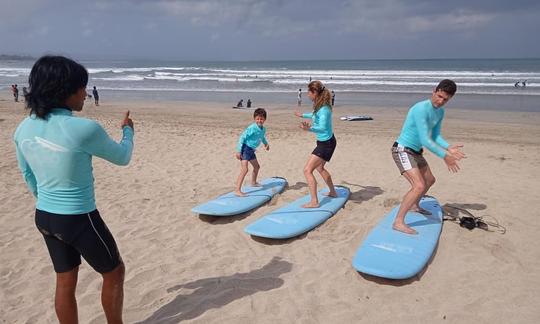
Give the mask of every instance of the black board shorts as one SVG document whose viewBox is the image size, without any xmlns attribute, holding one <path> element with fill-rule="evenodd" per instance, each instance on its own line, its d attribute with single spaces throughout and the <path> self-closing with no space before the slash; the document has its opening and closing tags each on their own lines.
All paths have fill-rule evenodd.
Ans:
<svg viewBox="0 0 540 324">
<path fill-rule="evenodd" d="M 82 256 L 93 269 L 100 273 L 106 273 L 115 269 L 122 261 L 115 240 L 100 216 L 97 209 L 89 213 L 73 215 L 60 215 L 36 209 L 35 216 L 35 222 L 38 229 L 42 234 L 48 249 L 54 268 L 55 272 L 60 273 L 69 271 L 80 265 Z"/>
<path fill-rule="evenodd" d="M 335 136 L 333 135 L 329 140 L 325 141 L 317 141 L 317 145 L 316 147 L 312 152 L 312 154 L 317 156 L 326 161 L 327 162 L 329 162 L 335 150 L 337 143 Z"/>
</svg>

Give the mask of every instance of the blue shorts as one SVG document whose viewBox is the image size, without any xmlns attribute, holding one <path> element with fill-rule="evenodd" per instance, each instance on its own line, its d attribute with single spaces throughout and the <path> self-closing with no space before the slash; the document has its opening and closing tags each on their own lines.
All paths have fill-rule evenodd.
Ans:
<svg viewBox="0 0 540 324">
<path fill-rule="evenodd" d="M 243 144 L 241 150 L 241 160 L 245 160 L 249 161 L 257 159 L 256 158 L 255 151 L 256 150 L 252 148 L 245 144 Z"/>
</svg>

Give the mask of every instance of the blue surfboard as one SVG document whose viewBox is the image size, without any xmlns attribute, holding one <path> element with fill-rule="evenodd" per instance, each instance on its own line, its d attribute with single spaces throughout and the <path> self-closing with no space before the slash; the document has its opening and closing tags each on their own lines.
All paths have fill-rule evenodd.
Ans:
<svg viewBox="0 0 540 324">
<path fill-rule="evenodd" d="M 270 177 L 260 182 L 262 186 L 258 187 L 246 186 L 242 187 L 242 191 L 248 195 L 244 197 L 239 197 L 234 194 L 234 192 L 230 192 L 207 202 L 194 207 L 190 210 L 194 213 L 216 216 L 230 216 L 240 214 L 246 212 L 262 205 L 271 199 L 276 194 L 282 192 L 287 185 L 286 179 L 278 177 Z"/>
<path fill-rule="evenodd" d="M 335 186 L 338 197 L 333 198 L 322 195 L 329 190 L 325 189 L 318 192 L 318 197 L 320 205 L 318 208 L 302 208 L 301 206 L 310 201 L 310 196 L 307 195 L 289 204 L 262 217 L 245 228 L 245 232 L 254 236 L 275 239 L 285 239 L 294 237 L 302 234 L 318 226 L 336 213 L 345 204 L 349 197 L 350 191 L 347 187 Z"/>
<path fill-rule="evenodd" d="M 443 216 L 441 207 L 435 198 L 426 196 L 421 199 L 420 206 L 433 214 L 427 217 L 415 212 L 408 212 L 405 218 L 405 223 L 415 229 L 418 234 L 410 235 L 392 229 L 393 224 L 399 205 L 384 217 L 368 235 L 357 251 L 353 259 L 353 267 L 360 272 L 388 279 L 404 279 L 412 277 L 421 271 L 426 265 L 435 250 L 442 228 Z"/>
</svg>

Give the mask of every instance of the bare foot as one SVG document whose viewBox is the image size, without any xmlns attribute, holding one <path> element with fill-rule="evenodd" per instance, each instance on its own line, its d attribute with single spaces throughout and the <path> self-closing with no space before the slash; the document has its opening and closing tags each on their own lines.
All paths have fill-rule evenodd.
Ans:
<svg viewBox="0 0 540 324">
<path fill-rule="evenodd" d="M 251 186 L 254 187 L 262 187 L 262 185 L 260 183 L 256 182 L 257 183 L 252 183 Z"/>
<path fill-rule="evenodd" d="M 393 229 L 404 233 L 412 235 L 416 235 L 417 233 L 417 231 L 410 227 L 405 224 L 398 224 L 394 223 L 393 225 Z"/>
<path fill-rule="evenodd" d="M 319 203 L 310 202 L 301 206 L 304 208 L 317 208 L 319 207 Z"/>
<path fill-rule="evenodd" d="M 335 191 L 331 192 L 323 193 L 324 196 L 332 197 L 333 198 L 337 198 L 337 193 L 338 192 Z"/>
<path fill-rule="evenodd" d="M 234 194 L 239 197 L 243 197 L 247 196 L 246 194 L 240 191 L 236 190 L 235 189 Z"/>
</svg>

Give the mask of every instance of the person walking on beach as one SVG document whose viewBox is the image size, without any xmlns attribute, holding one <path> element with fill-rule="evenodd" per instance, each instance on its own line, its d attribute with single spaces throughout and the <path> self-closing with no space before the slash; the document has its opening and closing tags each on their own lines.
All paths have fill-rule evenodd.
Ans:
<svg viewBox="0 0 540 324">
<path fill-rule="evenodd" d="M 23 97 L 25 100 L 26 102 L 26 97 L 28 93 L 28 91 L 27 87 L 23 87 L 22 89 L 23 93 Z"/>
<path fill-rule="evenodd" d="M 305 208 L 315 208 L 319 207 L 319 203 L 317 195 L 317 183 L 313 174 L 314 170 L 317 170 L 329 188 L 328 197 L 338 197 L 330 174 L 325 167 L 326 163 L 329 162 L 336 148 L 337 142 L 333 132 L 332 119 L 331 93 L 320 81 L 316 80 L 309 83 L 308 88 L 308 96 L 313 102 L 313 112 L 309 113 L 301 113 L 297 111 L 294 113 L 298 117 L 312 119 L 312 124 L 305 121 L 301 122 L 300 128 L 306 131 L 310 131 L 316 134 L 317 142 L 316 147 L 312 152 L 304 168 L 304 175 L 307 181 L 311 198 L 310 202 L 302 206 Z"/>
<path fill-rule="evenodd" d="M 331 104 L 333 108 L 335 101 L 335 93 L 332 89 L 331 93 L 332 97 L 331 95 Z"/>
<path fill-rule="evenodd" d="M 26 99 L 26 105 L 31 114 L 20 123 L 14 134 L 18 164 L 28 188 L 36 199 L 35 222 L 45 241 L 56 275 L 55 310 L 60 323 L 78 323 L 77 302 L 75 296 L 79 268 L 82 256 L 93 269 L 101 274 L 103 279 L 101 301 L 108 323 L 122 323 L 124 265 L 115 241 L 96 208 L 92 162 L 93 157 L 99 157 L 117 165 L 127 165 L 132 157 L 134 129 L 128 110 L 120 124 L 123 134 L 120 142 L 114 141 L 98 123 L 92 120 L 74 116 L 72 112 L 79 112 L 83 109 L 88 78 L 88 71 L 76 61 L 60 56 L 43 56 L 34 63 L 29 76 L 29 92 Z"/>
<path fill-rule="evenodd" d="M 93 88 L 92 94 L 94 98 L 95 106 L 99 106 L 99 94 L 95 85 Z"/>
<path fill-rule="evenodd" d="M 18 86 L 19 85 L 15 84 L 11 86 L 13 87 L 12 88 L 14 99 L 15 102 L 18 102 L 19 92 Z"/>
<path fill-rule="evenodd" d="M 267 114 L 263 108 L 256 108 L 253 115 L 254 122 L 243 131 L 238 141 L 235 156 L 240 162 L 240 173 L 237 179 L 236 186 L 234 193 L 239 197 L 247 196 L 241 190 L 244 179 L 248 172 L 248 162 L 252 165 L 253 169 L 251 183 L 252 186 L 261 186 L 257 181 L 257 178 L 260 167 L 255 154 L 255 150 L 262 142 L 267 152 L 270 148 L 270 147 L 266 138 L 266 128 L 263 126 L 266 120 Z"/>
<path fill-rule="evenodd" d="M 302 90 L 300 89 L 298 90 L 297 101 L 297 106 L 300 107 L 302 102 Z"/>
<path fill-rule="evenodd" d="M 400 172 L 407 180 L 411 186 L 410 190 L 404 196 L 393 224 L 393 229 L 408 234 L 418 234 L 415 230 L 403 222 L 408 211 L 418 212 L 429 217 L 429 212 L 419 207 L 419 201 L 436 181 L 427 162 L 423 156 L 423 146 L 444 160 L 450 172 L 456 173 L 460 169 L 457 162 L 465 157 L 461 144 L 453 145 L 448 144 L 441 134 L 441 129 L 445 111 L 443 107 L 453 96 L 457 89 L 456 84 L 451 80 L 445 79 L 440 82 L 432 93 L 431 98 L 417 103 L 411 107 L 404 122 L 400 135 L 392 147 L 392 156 Z"/>
</svg>

